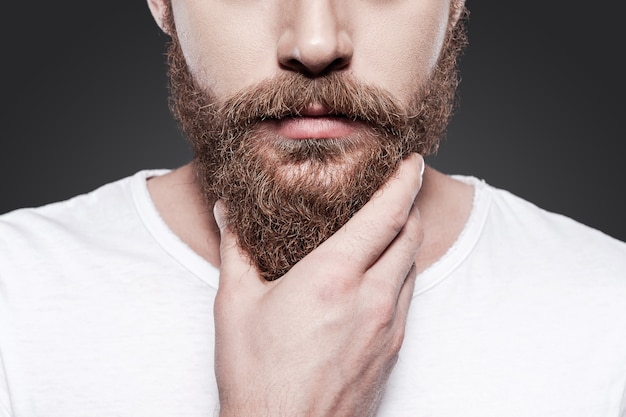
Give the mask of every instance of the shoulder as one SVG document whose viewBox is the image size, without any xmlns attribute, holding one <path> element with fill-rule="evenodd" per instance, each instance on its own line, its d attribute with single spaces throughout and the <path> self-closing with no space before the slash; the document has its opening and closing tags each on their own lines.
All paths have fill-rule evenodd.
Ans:
<svg viewBox="0 0 626 417">
<path fill-rule="evenodd" d="M 490 220 L 500 227 L 503 232 L 515 233 L 519 239 L 529 239 L 548 245 L 561 245 L 567 247 L 577 247 L 577 249 L 590 249 L 599 248 L 603 250 L 615 250 L 622 253 L 626 252 L 626 243 L 619 240 L 597 229 L 591 227 L 563 214 L 547 210 L 509 191 L 491 186 L 486 185 L 487 190 L 492 196 L 492 203 L 490 209 Z"/>
<path fill-rule="evenodd" d="M 135 205 L 136 194 L 141 188 L 140 184 L 150 175 L 157 175 L 161 170 L 145 170 L 102 186 L 90 192 L 65 200 L 38 207 L 19 209 L 0 215 L 0 271 L 11 264 L 25 266 L 34 262 L 39 258 L 61 255 L 78 254 L 78 250 L 105 244 L 107 240 L 124 236 L 131 236 L 133 232 L 131 225 L 138 223 L 139 215 Z"/>
<path fill-rule="evenodd" d="M 78 195 L 66 200 L 56 202 L 37 207 L 22 208 L 0 215 L 0 239 L 6 242 L 8 236 L 14 238 L 22 235 L 41 234 L 51 228 L 60 229 L 64 228 L 73 229 L 76 225 L 97 224 L 99 216 L 122 210 L 132 201 L 131 193 L 132 181 L 141 173 L 106 184 L 90 192 Z"/>
<path fill-rule="evenodd" d="M 550 282 L 556 277 L 576 283 L 610 284 L 626 290 L 626 243 L 563 214 L 549 211 L 508 191 L 481 182 L 480 189 L 484 199 L 490 201 L 485 206 L 484 222 L 478 242 L 479 254 L 491 253 L 492 263 L 507 265 L 513 274 L 516 269 L 525 273 L 531 272 L 546 279 Z"/>
</svg>

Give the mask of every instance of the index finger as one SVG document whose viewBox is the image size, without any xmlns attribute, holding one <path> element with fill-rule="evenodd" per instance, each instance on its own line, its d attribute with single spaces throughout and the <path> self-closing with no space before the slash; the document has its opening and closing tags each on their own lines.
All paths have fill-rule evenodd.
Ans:
<svg viewBox="0 0 626 417">
<path fill-rule="evenodd" d="M 422 156 L 418 154 L 412 154 L 400 163 L 398 169 L 373 197 L 341 228 L 314 251 L 326 252 L 329 256 L 339 256 L 342 260 L 364 272 L 375 262 L 404 227 L 421 186 L 424 163 Z"/>
<path fill-rule="evenodd" d="M 253 265 L 250 259 L 242 250 L 238 244 L 237 238 L 235 234 L 226 222 L 225 217 L 223 203 L 219 200 L 214 207 L 214 216 L 220 230 L 220 272 L 219 287 L 222 293 L 226 290 L 236 289 L 242 291 L 247 288 L 256 290 L 262 281 L 257 270 Z"/>
</svg>

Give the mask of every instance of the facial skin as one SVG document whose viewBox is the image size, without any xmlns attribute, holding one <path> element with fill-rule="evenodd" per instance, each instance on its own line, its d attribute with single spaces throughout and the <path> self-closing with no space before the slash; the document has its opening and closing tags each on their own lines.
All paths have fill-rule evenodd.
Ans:
<svg viewBox="0 0 626 417">
<path fill-rule="evenodd" d="M 313 77 L 333 69 L 347 72 L 363 83 L 379 86 L 407 105 L 411 100 L 415 91 L 428 79 L 437 62 L 450 21 L 451 0 L 393 0 L 389 1 L 331 0 L 302 1 L 284 0 L 259 1 L 245 0 L 214 0 L 210 1 L 190 0 L 172 0 L 171 5 L 178 38 L 192 74 L 202 89 L 211 91 L 218 97 L 228 97 L 243 89 L 277 76 L 286 71 L 304 72 Z M 462 5 L 454 0 L 452 20 L 458 18 Z"/>
<path fill-rule="evenodd" d="M 267 280 L 276 279 L 343 225 L 393 173 L 399 161 L 411 152 L 426 154 L 435 151 L 451 113 L 456 85 L 456 57 L 466 43 L 462 27 L 453 25 L 462 12 L 462 4 L 431 0 L 378 2 L 326 1 L 175 1 L 162 12 L 164 28 L 173 38 L 168 52 L 173 111 L 194 147 L 196 171 L 209 208 L 217 198 L 226 201 L 228 221 L 234 225 L 240 244 Z"/>
</svg>

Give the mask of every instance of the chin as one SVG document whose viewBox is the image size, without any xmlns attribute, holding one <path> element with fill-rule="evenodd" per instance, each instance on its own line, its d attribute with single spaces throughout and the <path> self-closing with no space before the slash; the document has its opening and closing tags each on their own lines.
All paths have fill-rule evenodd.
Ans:
<svg viewBox="0 0 626 417">
<path fill-rule="evenodd" d="M 379 142 L 371 139 L 366 144 L 362 136 L 345 138 L 303 139 L 296 139 L 278 138 L 265 143 L 260 151 L 266 168 L 275 173 L 277 183 L 291 183 L 295 181 L 303 186 L 320 187 L 331 186 L 338 181 L 342 182 L 346 181 L 359 165 L 366 163 L 367 159 L 367 151 Z"/>
</svg>

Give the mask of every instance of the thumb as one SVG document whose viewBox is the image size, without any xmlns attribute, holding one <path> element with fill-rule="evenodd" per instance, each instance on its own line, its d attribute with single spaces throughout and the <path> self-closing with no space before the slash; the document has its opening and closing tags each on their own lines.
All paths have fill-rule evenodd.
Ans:
<svg viewBox="0 0 626 417">
<path fill-rule="evenodd" d="M 228 223 L 223 201 L 218 201 L 214 206 L 213 214 L 220 231 L 220 287 L 225 287 L 231 285 L 235 285 L 240 286 L 243 281 L 252 281 L 251 277 L 259 283 L 261 278 L 256 269 L 252 264 L 249 258 L 240 247 L 235 234 Z"/>
</svg>

